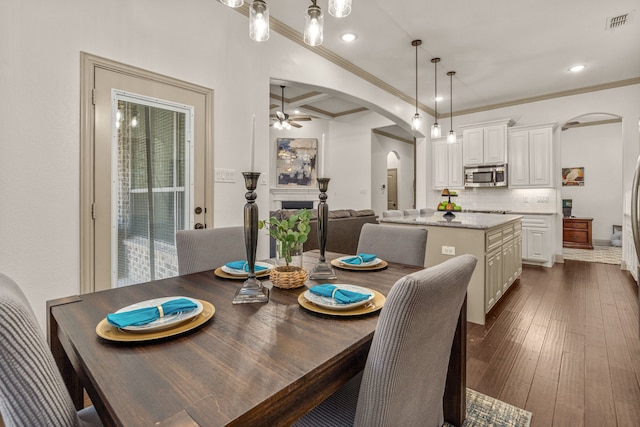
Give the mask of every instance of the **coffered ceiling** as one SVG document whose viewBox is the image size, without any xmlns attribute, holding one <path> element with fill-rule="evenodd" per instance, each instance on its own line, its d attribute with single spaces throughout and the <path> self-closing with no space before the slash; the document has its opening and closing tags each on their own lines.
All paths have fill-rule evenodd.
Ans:
<svg viewBox="0 0 640 427">
<path fill-rule="evenodd" d="M 528 2 L 508 0 L 407 0 L 399 1 L 377 0 L 353 0 L 353 11 L 347 18 L 337 19 L 327 14 L 327 0 L 318 0 L 324 14 L 324 41 L 321 49 L 308 47 L 322 55 L 327 52 L 338 55 L 340 65 L 376 84 L 382 82 L 388 91 L 412 103 L 415 96 L 415 49 L 410 42 L 416 38 L 423 41 L 418 51 L 418 98 L 422 110 L 433 114 L 434 102 L 434 68 L 430 58 L 441 57 L 438 66 L 438 93 L 445 98 L 438 106 L 440 116 L 449 116 L 449 71 L 456 71 L 453 81 L 453 114 L 459 114 L 605 88 L 640 83 L 640 27 L 637 0 L 537 0 Z M 361 107 L 351 99 L 335 94 L 328 95 L 292 82 L 273 80 L 272 93 L 273 113 L 280 104 L 280 84 L 286 84 L 285 99 L 288 108 L 298 107 L 306 113 L 326 118 L 359 112 Z M 301 33 L 303 29 L 305 11 L 311 1 L 266 0 L 270 10 L 273 31 L 282 23 Z M 358 38 L 352 43 L 344 43 L 339 36 L 346 32 L 355 32 Z M 611 18 L 622 16 L 625 22 L 614 29 L 608 28 Z M 586 67 L 581 73 L 571 73 L 569 67 L 583 63 Z"/>
</svg>

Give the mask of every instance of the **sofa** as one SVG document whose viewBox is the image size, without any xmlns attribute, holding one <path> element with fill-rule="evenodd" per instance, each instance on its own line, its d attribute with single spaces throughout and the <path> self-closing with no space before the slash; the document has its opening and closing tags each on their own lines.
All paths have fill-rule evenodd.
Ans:
<svg viewBox="0 0 640 427">
<path fill-rule="evenodd" d="M 329 210 L 328 233 L 325 251 L 349 254 L 355 254 L 356 252 L 361 229 L 365 223 L 377 223 L 377 216 L 373 210 L 362 210 L 345 209 L 341 210 Z M 306 241 L 303 246 L 304 250 L 307 251 L 319 248 L 318 235 L 317 210 L 313 208 L 310 224 L 311 230 Z M 270 216 L 281 220 L 287 218 L 299 211 L 296 209 L 283 209 L 270 212 Z M 270 238 L 270 256 L 275 257 L 275 239 Z"/>
</svg>

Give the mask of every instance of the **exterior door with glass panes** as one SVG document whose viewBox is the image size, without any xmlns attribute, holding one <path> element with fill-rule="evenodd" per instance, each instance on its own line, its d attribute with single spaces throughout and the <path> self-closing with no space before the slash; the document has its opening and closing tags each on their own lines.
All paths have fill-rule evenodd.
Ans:
<svg viewBox="0 0 640 427">
<path fill-rule="evenodd" d="M 205 169 L 205 128 L 206 100 L 202 94 L 165 84 L 98 68 L 95 72 L 95 253 L 95 291 L 150 281 L 178 275 L 175 232 L 183 229 L 204 228 L 207 208 Z"/>
</svg>

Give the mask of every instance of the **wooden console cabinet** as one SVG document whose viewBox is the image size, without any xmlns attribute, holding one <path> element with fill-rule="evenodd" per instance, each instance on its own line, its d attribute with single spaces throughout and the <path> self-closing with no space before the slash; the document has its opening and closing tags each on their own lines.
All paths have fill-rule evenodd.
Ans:
<svg viewBox="0 0 640 427">
<path fill-rule="evenodd" d="M 589 249 L 593 249 L 592 240 L 592 218 L 573 218 L 563 218 L 563 247 L 572 248 Z"/>
</svg>

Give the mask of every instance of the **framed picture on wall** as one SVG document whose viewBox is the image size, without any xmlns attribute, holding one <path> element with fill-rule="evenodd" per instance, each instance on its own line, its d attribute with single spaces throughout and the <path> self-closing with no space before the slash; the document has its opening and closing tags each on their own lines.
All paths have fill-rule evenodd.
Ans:
<svg viewBox="0 0 640 427">
<path fill-rule="evenodd" d="M 318 158 L 318 139 L 314 138 L 277 138 L 276 161 L 276 165 L 277 187 L 309 187 L 314 188 L 316 185 Z"/>
<path fill-rule="evenodd" d="M 575 167 L 571 168 L 562 168 L 562 186 L 584 186 L 584 167 Z"/>
</svg>

